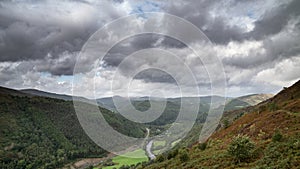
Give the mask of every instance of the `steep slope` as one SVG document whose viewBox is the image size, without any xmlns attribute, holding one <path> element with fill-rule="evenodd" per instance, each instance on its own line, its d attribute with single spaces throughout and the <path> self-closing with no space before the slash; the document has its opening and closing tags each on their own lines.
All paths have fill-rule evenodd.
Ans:
<svg viewBox="0 0 300 169">
<path fill-rule="evenodd" d="M 180 148 L 178 152 L 174 150 L 166 154 L 161 155 L 151 164 L 145 164 L 139 168 L 196 168 L 257 168 L 298 168 L 300 165 L 300 94 L 300 80 L 292 86 L 288 88 L 285 88 L 275 96 L 255 106 L 233 111 L 236 116 L 235 120 L 226 128 L 220 129 L 211 136 L 206 143 L 196 144 L 190 149 Z M 250 140 L 254 142 L 254 148 L 251 152 L 251 155 L 243 161 L 238 161 L 231 155 L 227 151 L 229 146 L 233 141 L 233 139 L 239 135 L 248 136 Z"/>
<path fill-rule="evenodd" d="M 92 157 L 101 157 L 107 153 L 91 141 L 79 124 L 72 102 L 63 100 L 29 95 L 18 91 L 0 87 L 0 168 L 58 168 L 71 161 L 79 158 Z M 131 136 L 138 137 L 144 137 L 145 133 L 145 129 L 141 125 L 128 121 L 121 116 L 103 108 L 100 108 L 108 123 L 121 133 Z M 82 103 L 88 105 L 88 103 Z"/>
</svg>

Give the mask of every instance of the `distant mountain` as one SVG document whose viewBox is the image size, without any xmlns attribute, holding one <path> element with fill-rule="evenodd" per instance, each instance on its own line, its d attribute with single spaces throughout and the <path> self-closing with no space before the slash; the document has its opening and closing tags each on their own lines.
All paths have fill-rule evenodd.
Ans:
<svg viewBox="0 0 300 169">
<path fill-rule="evenodd" d="M 182 98 L 184 98 L 186 100 L 191 100 L 195 99 L 199 100 L 201 104 L 211 104 L 212 102 L 214 103 L 218 103 L 216 104 L 220 103 L 220 104 L 227 99 L 231 99 L 230 98 L 226 98 L 221 96 L 203 96 L 199 97 L 183 97 L 181 98 L 182 97 L 172 98 L 168 98 L 169 101 L 176 102 L 180 102 Z"/>
<path fill-rule="evenodd" d="M 75 96 L 74 96 L 63 94 L 59 94 L 48 92 L 42 91 L 35 89 L 22 89 L 24 90 L 19 90 L 23 93 L 24 93 L 37 96 L 53 98 L 57 99 L 61 99 L 66 101 L 70 101 L 74 99 L 73 98 L 76 100 L 80 100 L 84 101 L 85 100 L 89 100 L 83 97 Z"/>
<path fill-rule="evenodd" d="M 117 111 L 115 105 L 113 101 L 113 98 L 111 97 L 104 97 L 106 98 L 102 98 L 96 99 L 96 102 L 103 107 L 104 107 L 112 111 L 116 111 L 115 112 Z"/>
<path fill-rule="evenodd" d="M 251 94 L 253 95 L 240 96 L 242 97 L 234 98 L 227 98 L 220 96 L 207 96 L 197 97 L 167 98 L 152 97 L 151 100 L 153 101 L 157 101 L 157 102 L 165 100 L 169 102 L 171 102 L 176 105 L 180 105 L 183 98 L 186 101 L 195 102 L 195 100 L 198 100 L 202 108 L 206 108 L 201 112 L 208 110 L 212 102 L 214 106 L 217 106 L 222 105 L 225 100 L 225 111 L 227 111 L 239 109 L 244 107 L 251 106 L 255 105 L 263 101 L 268 99 L 274 95 L 270 94 Z M 101 98 L 97 99 L 97 103 L 101 106 L 111 110 L 117 112 L 115 105 L 113 101 L 113 97 L 108 97 L 104 98 Z M 149 99 L 149 97 L 132 97 L 130 98 L 129 98 L 132 104 L 135 105 L 138 103 L 145 101 L 147 102 Z M 122 107 L 122 105 L 126 103 L 125 100 L 127 99 L 120 96 L 114 96 L 118 101 L 120 106 Z M 121 100 L 123 99 L 124 101 Z"/>
<path fill-rule="evenodd" d="M 114 101 L 113 99 L 117 99 L 120 105 L 120 106 L 124 105 L 128 98 L 123 97 L 119 96 L 115 96 L 111 97 L 107 97 L 95 99 L 98 104 L 99 105 L 113 111 L 117 112 L 117 110 L 115 106 Z M 145 97 L 131 97 L 129 98 L 132 103 L 137 102 L 145 101 L 149 101 L 149 99 L 156 101 L 166 100 L 163 98 L 155 97 L 151 97 L 151 98 L 147 96 L 143 96 Z"/>
<path fill-rule="evenodd" d="M 179 98 L 181 97 L 175 98 L 168 98 L 152 97 L 150 98 L 147 96 L 143 97 L 131 97 L 129 98 L 132 103 L 137 102 L 143 101 L 147 101 L 150 99 L 154 101 L 168 101 L 173 103 L 177 105 L 179 105 L 181 104 L 181 100 L 183 99 L 186 101 L 190 100 L 191 102 L 195 102 L 196 99 L 200 101 L 200 104 L 204 105 L 208 105 L 211 103 L 212 97 L 215 102 L 215 103 L 219 103 L 222 101 L 226 100 L 226 98 L 219 96 L 213 96 L 195 97 L 185 97 Z M 104 105 L 102 106 L 111 110 L 115 110 L 116 112 L 116 108 L 113 101 L 113 97 L 104 97 L 106 98 L 101 98 L 97 99 L 97 103 L 100 105 Z M 118 98 L 120 103 L 122 106 L 122 101 L 119 100 L 125 99 L 127 98 L 123 98 L 120 96 L 114 96 L 117 100 Z"/>
<path fill-rule="evenodd" d="M 253 95 L 249 95 L 238 97 L 239 98 L 234 98 L 228 101 L 228 102 L 225 106 L 225 111 L 235 110 L 238 109 L 249 106 L 253 106 L 272 97 L 275 95 L 269 94 L 251 94 Z"/>
<path fill-rule="evenodd" d="M 256 105 L 243 108 L 231 111 L 225 112 L 225 116 L 230 115 L 234 116 L 233 121 L 229 121 L 228 124 L 217 131 L 204 143 L 195 143 L 191 148 L 181 147 L 177 147 L 167 153 L 158 156 L 156 160 L 143 168 L 149 169 L 160 168 L 275 168 L 299 168 L 300 160 L 300 148 L 299 144 L 300 136 L 300 81 L 289 87 L 284 89 L 276 95 Z M 241 160 L 229 154 L 227 149 L 236 136 L 247 136 L 254 145 L 253 151 L 247 151 L 250 155 Z M 252 95 L 238 99 L 244 103 L 253 104 L 261 98 L 265 99 L 270 96 L 254 96 Z M 235 151 L 243 155 L 246 153 L 241 151 Z M 244 145 L 250 142 L 238 142 Z M 193 134 L 199 134 L 199 132 L 193 132 Z"/>
<path fill-rule="evenodd" d="M 252 94 L 250 95 L 242 96 L 235 99 L 237 99 L 243 101 L 247 103 L 252 106 L 253 106 L 270 98 L 274 96 L 273 94 Z"/>
</svg>

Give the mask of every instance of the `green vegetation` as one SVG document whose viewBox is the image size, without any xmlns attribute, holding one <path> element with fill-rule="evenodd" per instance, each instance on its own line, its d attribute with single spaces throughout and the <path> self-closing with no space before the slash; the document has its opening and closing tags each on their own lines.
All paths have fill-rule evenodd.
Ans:
<svg viewBox="0 0 300 169">
<path fill-rule="evenodd" d="M 149 162 L 143 168 L 149 169 L 166 168 L 185 168 L 189 169 L 208 168 L 243 168 L 262 169 L 269 168 L 273 169 L 280 168 L 296 168 L 299 166 L 300 150 L 300 134 L 292 137 L 284 137 L 284 141 L 280 142 L 271 142 L 265 147 L 258 145 L 254 148 L 252 150 L 251 156 L 247 156 L 247 159 L 241 160 L 238 164 L 236 160 L 232 160 L 236 158 L 228 154 L 227 149 L 223 142 L 220 140 L 213 140 L 209 141 L 205 150 L 199 150 L 195 147 L 185 151 L 180 149 L 178 155 L 172 155 L 174 150 L 166 154 L 159 155 L 157 160 L 153 163 Z M 185 152 L 182 154 L 180 153 Z"/>
<path fill-rule="evenodd" d="M 155 161 L 159 162 L 163 162 L 165 160 L 165 156 L 162 154 L 161 154 L 157 156 L 155 160 Z"/>
<path fill-rule="evenodd" d="M 269 144 L 264 152 L 264 157 L 257 162 L 257 169 L 270 168 L 270 169 L 281 168 L 296 168 L 297 165 L 299 167 L 300 162 L 299 157 L 300 159 L 300 137 L 298 133 L 298 136 L 290 138 L 286 138 L 283 142 L 272 142 Z"/>
<path fill-rule="evenodd" d="M 279 130 L 276 130 L 272 138 L 273 143 L 274 142 L 278 142 L 281 141 L 283 136 L 282 135 Z"/>
<path fill-rule="evenodd" d="M 183 149 L 185 150 L 180 150 L 179 153 L 179 158 L 181 162 L 187 162 L 189 160 L 189 156 L 187 150 Z"/>
<path fill-rule="evenodd" d="M 161 160 L 157 160 L 144 165 L 143 168 L 149 169 L 166 168 L 166 169 L 177 168 L 195 169 L 204 168 L 222 168 L 226 169 L 239 168 L 263 169 L 268 168 L 272 169 L 285 168 L 299 168 L 300 164 L 300 118 L 299 114 L 300 110 L 300 81 L 299 81 L 291 87 L 285 89 L 272 98 L 256 106 L 244 108 L 243 109 L 225 113 L 223 119 L 228 118 L 232 121 L 229 128 L 225 129 L 221 127 L 206 141 L 206 146 L 195 143 L 187 149 L 182 149 L 192 140 L 195 131 L 191 131 L 186 138 L 184 138 L 180 144 L 168 152 L 160 155 Z M 173 155 L 173 150 L 179 150 L 178 155 Z M 196 124 L 192 130 L 199 130 L 195 128 Z M 202 125 L 198 124 L 199 129 Z"/>
<path fill-rule="evenodd" d="M 226 117 L 226 120 L 225 118 L 223 122 L 224 128 L 228 128 L 229 126 L 229 121 Z"/>
<path fill-rule="evenodd" d="M 278 110 L 278 105 L 277 107 L 276 103 L 273 102 L 269 104 L 269 111 L 274 111 Z"/>
<path fill-rule="evenodd" d="M 137 164 L 148 160 L 147 156 L 145 155 L 145 151 L 142 149 L 138 149 L 132 152 L 128 152 L 122 155 L 112 158 L 112 162 L 116 165 L 103 167 L 103 169 L 108 169 L 119 168 L 123 166 L 129 166 Z M 135 157 L 140 157 L 138 158 L 133 158 Z"/>
<path fill-rule="evenodd" d="M 200 143 L 198 146 L 199 149 L 203 151 L 204 150 L 206 149 L 207 145 L 207 143 L 205 141 L 204 143 Z"/>
<path fill-rule="evenodd" d="M 37 97 L 27 96 L 17 91 L 12 92 L 0 87 L 0 168 L 57 168 L 62 167 L 66 164 L 80 158 L 95 157 L 102 157 L 107 153 L 90 140 L 81 127 L 79 123 L 71 101 L 66 101 L 43 97 Z M 106 120 L 120 132 L 135 137 L 143 137 L 145 129 L 139 125 L 131 122 L 119 115 L 101 108 L 101 110 Z"/>
<path fill-rule="evenodd" d="M 229 154 L 230 155 L 235 158 L 238 162 L 247 160 L 247 159 L 251 158 L 253 151 L 255 147 L 255 144 L 251 141 L 249 137 L 245 136 L 242 136 L 238 135 L 237 137 L 233 138 L 233 140 L 230 144 L 228 150 L 227 150 Z"/>
<path fill-rule="evenodd" d="M 171 151 L 167 154 L 167 159 L 169 160 L 176 157 L 178 154 L 179 150 L 177 149 L 175 149 Z"/>
<path fill-rule="evenodd" d="M 167 141 L 154 141 L 153 144 L 154 147 L 165 146 L 166 142 Z"/>
</svg>

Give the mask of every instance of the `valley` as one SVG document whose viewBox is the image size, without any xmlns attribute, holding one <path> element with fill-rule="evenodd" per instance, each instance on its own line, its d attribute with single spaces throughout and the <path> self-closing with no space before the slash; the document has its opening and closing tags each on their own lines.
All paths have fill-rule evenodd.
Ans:
<svg viewBox="0 0 300 169">
<path fill-rule="evenodd" d="M 52 94 L 35 91 L 25 90 L 26 92 L 12 90 L 5 88 L 1 88 L 0 93 L 1 95 L 0 99 L 2 107 L 1 114 L 2 119 L 6 119 L 1 122 L 2 126 L 1 130 L 2 136 L 1 142 L 3 147 L 8 147 L 1 154 L 2 165 L 9 166 L 22 165 L 26 166 L 26 163 L 19 163 L 24 159 L 30 158 L 34 160 L 36 156 L 39 160 L 42 154 L 33 154 L 29 157 L 27 145 L 40 147 L 42 144 L 37 145 L 31 138 L 27 144 L 20 142 L 29 132 L 24 129 L 24 125 L 33 124 L 29 129 L 37 132 L 37 138 L 43 139 L 53 145 L 53 149 L 59 146 L 59 151 L 54 151 L 50 149 L 48 153 L 53 155 L 52 163 L 31 163 L 31 165 L 38 165 L 54 166 L 68 168 L 83 168 L 93 166 L 96 168 L 110 169 L 114 168 L 140 166 L 148 167 L 159 165 L 163 155 L 166 156 L 176 150 L 180 151 L 184 147 L 188 147 L 190 152 L 195 149 L 195 143 L 198 142 L 199 133 L 206 118 L 210 103 L 211 98 L 207 97 L 200 98 L 199 110 L 196 122 L 185 137 L 175 134 L 182 132 L 179 130 L 167 130 L 173 125 L 177 129 L 184 129 L 187 122 L 174 123 L 180 107 L 181 98 L 173 98 L 167 99 L 166 108 L 160 117 L 153 122 L 144 124 L 144 125 L 127 121 L 118 113 L 113 105 L 111 98 L 105 98 L 105 102 L 98 101 L 99 105 L 106 105 L 107 109 L 100 107 L 106 120 L 120 132 L 126 134 L 137 137 L 145 137 L 144 147 L 133 147 L 121 155 L 116 155 L 109 153 L 95 145 L 83 132 L 78 122 L 69 96 Z M 219 125 L 219 129 L 210 139 L 208 146 L 211 147 L 216 145 L 223 147 L 218 141 L 216 144 L 214 138 L 225 139 L 227 134 L 220 136 L 220 131 L 225 127 L 229 129 L 236 119 L 245 116 L 240 113 L 247 114 L 252 111 L 257 103 L 269 99 L 271 95 L 260 94 L 258 95 L 251 95 L 238 98 L 230 98 L 226 101 L 225 108 L 226 111 Z M 134 98 L 131 102 L 136 109 L 142 111 L 148 110 L 150 106 L 148 98 Z M 84 98 L 80 98 L 85 104 L 90 104 Z M 224 120 L 228 121 L 230 127 L 224 125 Z M 47 109 L 47 107 L 59 107 L 59 109 Z M 155 136 L 161 135 L 150 140 L 148 136 Z M 10 107 L 16 103 L 14 102 L 18 102 L 18 107 Z M 286 114 L 293 115 L 291 111 L 286 111 Z M 65 127 L 72 123 L 73 128 Z M 212 151 L 218 152 L 219 150 L 213 148 Z M 133 158 L 129 156 L 140 156 L 137 158 Z M 267 104 L 265 101 L 259 105 Z M 11 119 L 10 123 L 4 121 Z M 171 158 L 168 163 L 173 163 Z M 155 99 L 158 102 L 162 99 Z M 193 154 L 190 158 L 195 158 Z M 23 130 L 14 130 L 18 128 Z M 26 123 L 22 123 L 25 119 Z M 73 131 L 74 135 L 70 135 Z M 220 149 L 222 155 L 223 150 Z M 56 118 L 61 117 L 61 119 Z"/>
</svg>

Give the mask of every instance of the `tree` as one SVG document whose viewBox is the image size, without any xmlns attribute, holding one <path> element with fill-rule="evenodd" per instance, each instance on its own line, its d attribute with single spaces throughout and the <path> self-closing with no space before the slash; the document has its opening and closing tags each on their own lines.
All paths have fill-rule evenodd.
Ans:
<svg viewBox="0 0 300 169">
<path fill-rule="evenodd" d="M 200 143 L 198 146 L 199 149 L 203 151 L 204 150 L 206 149 L 207 145 L 207 143 L 205 141 L 204 143 Z"/>
<path fill-rule="evenodd" d="M 161 162 L 163 162 L 165 160 L 165 156 L 162 154 L 161 154 L 157 156 L 156 161 Z"/>
<path fill-rule="evenodd" d="M 189 156 L 187 150 L 181 150 L 179 154 L 179 158 L 181 162 L 187 162 L 189 160 Z"/>
<path fill-rule="evenodd" d="M 170 159 L 176 157 L 178 153 L 178 149 L 176 149 L 174 150 L 169 153 L 168 152 L 167 159 Z"/>
<path fill-rule="evenodd" d="M 248 138 L 250 137 L 244 136 L 239 135 L 235 137 L 229 146 L 228 150 L 227 150 L 229 154 L 230 155 L 235 158 L 239 162 L 244 161 L 248 159 L 252 156 L 253 150 L 255 148 L 255 144 Z"/>
</svg>

